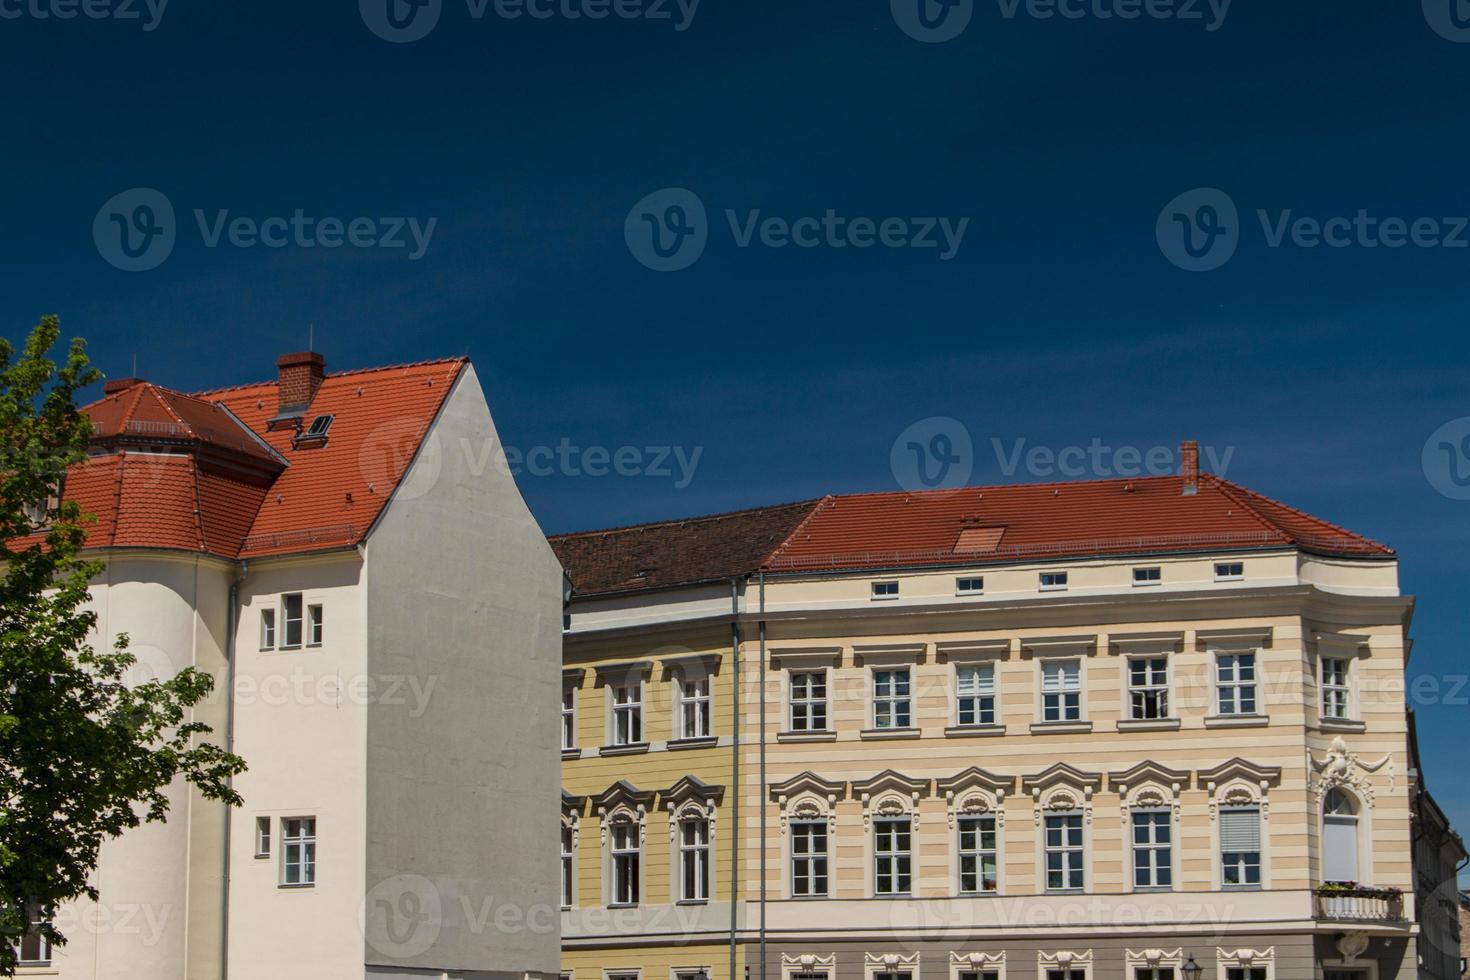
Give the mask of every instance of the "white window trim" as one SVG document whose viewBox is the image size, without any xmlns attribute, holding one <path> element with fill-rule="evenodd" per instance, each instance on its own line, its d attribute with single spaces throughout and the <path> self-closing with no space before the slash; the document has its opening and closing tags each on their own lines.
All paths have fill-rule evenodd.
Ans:
<svg viewBox="0 0 1470 980">
<path fill-rule="evenodd" d="M 1126 891 L 1130 893 L 1153 894 L 1164 894 L 1181 890 L 1179 876 L 1179 835 L 1180 827 L 1175 808 L 1164 803 L 1160 805 L 1132 805 L 1125 808 L 1124 841 L 1124 869 Z M 1137 847 L 1133 831 L 1133 818 L 1135 814 L 1154 814 L 1159 813 L 1168 815 L 1167 825 L 1169 832 L 1169 866 L 1170 884 L 1166 886 L 1138 886 L 1135 877 L 1134 853 Z M 1141 791 L 1139 795 L 1147 798 L 1147 791 Z"/>
<path fill-rule="evenodd" d="M 718 883 L 716 878 L 717 854 L 715 808 L 713 803 L 704 804 L 697 800 L 689 800 L 681 806 L 670 806 L 670 872 L 671 894 L 670 899 L 673 904 L 702 905 L 715 901 L 718 894 Z M 681 832 L 683 823 L 699 819 L 706 824 L 706 844 L 704 848 L 709 869 L 707 893 L 703 899 L 685 899 L 683 893 L 683 852 Z"/>
<path fill-rule="evenodd" d="M 254 829 L 254 858 L 263 860 L 271 858 L 275 827 L 271 815 L 260 815 L 256 817 Z"/>
<path fill-rule="evenodd" d="M 1245 579 L 1244 561 L 1217 561 L 1212 563 L 1215 582 L 1239 582 Z M 1237 565 L 1241 567 L 1241 573 L 1221 574 L 1220 569 L 1223 567 Z"/>
<path fill-rule="evenodd" d="M 673 668 L 674 698 L 674 707 L 670 740 L 675 742 L 703 740 L 716 737 L 716 687 L 713 673 L 706 669 L 693 665 L 681 665 Z M 686 684 L 703 682 L 706 686 L 706 694 L 701 698 L 707 706 L 707 720 L 708 730 L 702 735 L 687 736 L 683 735 L 683 714 L 686 703 L 694 700 L 688 698 L 684 689 Z"/>
<path fill-rule="evenodd" d="M 1035 656 L 1034 680 L 1036 693 L 1035 698 L 1035 723 L 1040 724 L 1055 725 L 1082 724 L 1089 721 L 1088 686 L 1089 678 L 1088 663 L 1089 657 L 1079 652 L 1066 652 L 1058 651 L 1044 656 L 1040 655 Z M 1045 704 L 1044 673 L 1046 664 L 1069 660 L 1074 661 L 1078 664 L 1079 717 L 1075 720 L 1055 721 L 1047 721 L 1045 717 Z"/>
<path fill-rule="evenodd" d="M 1232 780 L 1220 789 L 1219 794 L 1212 794 L 1210 809 L 1211 817 L 1211 857 L 1213 888 L 1217 891 L 1244 892 L 1263 891 L 1271 889 L 1271 874 L 1269 826 L 1264 796 L 1251 797 L 1252 789 L 1242 780 Z M 1223 859 L 1220 835 L 1220 823 L 1218 815 L 1221 809 L 1234 810 L 1247 810 L 1253 808 L 1257 811 L 1261 847 L 1260 858 L 1260 882 L 1258 886 L 1232 886 L 1227 889 L 1223 881 Z"/>
<path fill-rule="evenodd" d="M 1266 691 L 1263 650 L 1255 646 L 1225 647 L 1211 646 L 1209 659 L 1210 681 L 1209 689 L 1211 702 L 1207 710 L 1210 716 L 1224 718 L 1254 718 L 1267 716 Z M 1220 691 L 1223 686 L 1240 686 L 1238 685 L 1221 685 L 1219 667 L 1221 658 L 1248 655 L 1255 657 L 1255 677 L 1252 683 L 1255 688 L 1255 711 L 1251 713 L 1236 712 L 1227 714 L 1221 712 Z"/>
<path fill-rule="evenodd" d="M 837 961 L 835 952 L 824 956 L 813 952 L 794 956 L 782 953 L 781 962 L 781 980 L 791 980 L 796 974 L 820 972 L 825 972 L 829 980 L 835 980 Z"/>
<path fill-rule="evenodd" d="M 578 748 L 578 699 L 577 694 L 578 686 L 564 679 L 562 690 L 563 703 L 559 713 L 561 728 L 559 733 L 563 736 L 562 750 L 569 752 Z M 570 718 L 570 739 L 565 738 L 567 732 L 564 722 Z M 570 707 L 566 704 L 568 694 L 570 694 Z"/>
<path fill-rule="evenodd" d="M 279 635 L 278 610 L 274 605 L 260 610 L 259 649 L 263 651 L 271 651 L 277 649 L 277 642 Z M 269 643 L 265 640 L 269 632 Z M 269 626 L 267 629 L 267 617 L 269 617 Z"/>
<path fill-rule="evenodd" d="M 838 898 L 837 879 L 834 873 L 836 831 L 837 827 L 836 808 L 837 794 L 831 793 L 824 794 L 808 789 L 801 789 L 791 796 L 776 796 L 782 839 L 782 895 L 789 900 L 802 901 L 813 900 L 810 896 L 794 896 L 790 823 L 825 823 L 827 827 L 828 859 L 827 894 L 815 900 Z"/>
<path fill-rule="evenodd" d="M 1122 656 L 1122 687 L 1121 720 L 1126 722 L 1141 721 L 1171 721 L 1180 719 L 1176 695 L 1176 663 L 1171 649 L 1154 650 L 1132 649 Z M 1159 718 L 1138 718 L 1133 715 L 1132 696 L 1133 691 L 1132 676 L 1132 665 L 1136 660 L 1165 660 L 1165 679 L 1164 688 L 1168 712 Z"/>
<path fill-rule="evenodd" d="M 702 974 L 707 977 L 714 977 L 714 969 L 712 965 L 708 964 L 702 965 L 691 965 L 670 967 L 669 974 L 669 980 L 678 980 L 681 974 Z"/>
<path fill-rule="evenodd" d="M 318 648 L 323 645 L 325 632 L 324 619 L 324 604 L 319 601 L 312 603 L 306 603 L 304 607 L 303 636 L 303 646 L 309 648 Z M 313 639 L 313 631 L 320 634 L 319 638 Z"/>
<path fill-rule="evenodd" d="M 620 908 L 639 907 L 648 904 L 648 896 L 646 890 L 647 866 L 646 827 L 645 814 L 641 806 L 636 813 L 626 806 L 619 806 L 603 818 L 603 906 Z M 636 831 L 638 863 L 638 901 L 634 903 L 616 902 L 616 890 L 614 826 L 633 825 Z"/>
<path fill-rule="evenodd" d="M 914 665 L 909 662 L 885 663 L 869 665 L 867 672 L 868 687 L 866 728 L 870 731 L 906 731 L 917 728 L 915 685 L 917 672 Z M 908 704 L 908 725 L 893 725 L 880 729 L 877 724 L 877 704 L 878 700 L 876 673 L 881 672 L 905 672 L 908 676 L 908 695 L 901 699 L 893 695 L 888 696 L 890 701 L 906 700 Z M 830 715 L 830 685 L 829 687 L 829 713 Z"/>
<path fill-rule="evenodd" d="M 305 648 L 307 637 L 307 595 L 303 592 L 290 592 L 281 594 L 279 602 L 279 614 L 277 618 L 278 638 L 277 649 L 282 650 L 299 650 Z M 301 616 L 300 620 L 301 642 L 294 644 L 288 643 L 288 633 L 287 598 L 295 597 L 301 599 Z"/>
<path fill-rule="evenodd" d="M 1311 663 L 1313 672 L 1313 687 L 1316 692 L 1318 724 L 1328 726 L 1356 725 L 1361 723 L 1363 716 L 1361 693 L 1362 662 L 1370 655 L 1368 637 L 1343 634 L 1318 634 L 1313 638 Z M 1325 715 L 1325 687 L 1323 683 L 1323 662 L 1328 659 L 1345 660 L 1347 667 L 1346 683 L 1348 695 L 1347 714 L 1340 719 Z"/>
<path fill-rule="evenodd" d="M 277 863 L 277 887 L 283 889 L 313 889 L 318 883 L 317 872 L 319 852 L 319 838 L 318 817 L 310 814 L 294 814 L 281 817 L 277 822 L 279 833 L 279 859 Z M 313 822 L 311 837 L 300 837 L 290 839 L 295 842 L 309 841 L 312 845 L 311 880 L 291 883 L 286 882 L 286 874 L 288 850 L 287 828 L 290 822 L 298 820 Z"/>
<path fill-rule="evenodd" d="M 634 673 L 622 678 L 611 680 L 605 685 L 606 713 L 606 726 L 604 745 L 611 748 L 623 748 L 649 744 L 648 732 L 647 699 L 649 684 L 645 673 Z M 638 697 L 637 701 L 639 724 L 639 739 L 622 743 L 616 742 L 618 708 L 626 708 L 634 704 L 618 705 L 615 691 L 620 687 L 631 687 L 636 684 L 638 688 Z"/>
<path fill-rule="evenodd" d="M 1376 879 L 1373 844 L 1373 801 L 1351 784 L 1337 783 L 1314 795 L 1316 807 L 1317 859 L 1317 882 L 1324 880 L 1323 869 L 1325 865 L 1325 827 L 1326 819 L 1325 804 L 1327 795 L 1334 790 L 1340 791 L 1351 800 L 1356 808 L 1356 830 L 1357 868 L 1359 885 L 1372 888 Z"/>
<path fill-rule="evenodd" d="M 1226 970 L 1231 967 L 1244 968 L 1264 968 L 1267 972 L 1267 980 L 1275 980 L 1275 946 L 1262 950 L 1256 950 L 1248 948 L 1229 950 L 1217 947 L 1216 951 L 1217 971 L 1216 976 L 1223 980 L 1227 975 Z"/>
<path fill-rule="evenodd" d="M 575 810 L 563 809 L 561 828 L 571 832 L 571 886 L 566 909 L 574 909 L 579 907 L 580 891 L 580 813 Z"/>
<path fill-rule="evenodd" d="M 950 832 L 950 894 L 968 899 L 998 897 L 1004 894 L 1004 863 L 1005 859 L 1004 818 L 997 809 L 992 808 L 984 811 L 951 813 Z M 962 853 L 960 845 L 960 821 L 986 817 L 993 819 L 995 832 L 996 874 L 996 890 L 989 892 L 982 891 L 968 892 L 961 890 L 961 877 L 960 860 Z M 979 790 L 970 790 L 965 795 L 967 801 L 979 795 Z"/>
<path fill-rule="evenodd" d="M 1037 980 L 1046 980 L 1047 970 L 1081 970 L 1089 980 L 1093 980 L 1093 952 L 1090 948 L 1080 951 L 1059 951 L 1051 953 L 1038 952 Z"/>
<path fill-rule="evenodd" d="M 633 977 L 642 980 L 643 974 L 642 968 L 604 968 L 602 972 L 603 980 L 615 980 L 615 978 Z"/>
<path fill-rule="evenodd" d="M 1090 810 L 1084 810 L 1080 805 L 1074 808 L 1064 808 L 1057 806 L 1050 806 L 1045 809 L 1037 826 L 1037 841 L 1038 893 L 1046 896 L 1083 894 L 1089 890 L 1093 884 L 1092 865 L 1092 840 Z M 1047 858 L 1046 823 L 1048 817 L 1076 816 L 1080 819 L 1082 839 L 1081 856 L 1082 884 L 1080 888 L 1051 889 L 1047 884 L 1048 865 Z"/>
<path fill-rule="evenodd" d="M 865 813 L 867 859 L 866 864 L 866 894 L 868 898 L 886 900 L 907 900 L 918 896 L 920 879 L 920 842 L 917 809 L 894 812 L 881 810 L 869 820 Z M 881 894 L 876 891 L 877 879 L 877 825 L 881 822 L 907 822 L 909 827 L 909 890 Z M 884 800 L 880 806 L 887 806 L 898 795 L 894 794 Z M 829 853 L 832 848 L 829 840 Z"/>
<path fill-rule="evenodd" d="M 955 596 L 976 596 L 985 594 L 984 575 L 962 575 L 955 578 Z M 969 581 L 978 581 L 982 583 L 979 589 L 968 590 L 961 588 L 961 583 Z"/>
<path fill-rule="evenodd" d="M 864 965 L 864 980 L 875 980 L 879 975 L 887 973 L 910 973 L 913 980 L 921 980 L 920 969 L 920 954 L 916 952 L 908 955 L 895 953 L 875 954 L 865 954 Z"/>
<path fill-rule="evenodd" d="M 811 734 L 819 734 L 833 731 L 832 706 L 832 694 L 833 670 L 828 666 L 805 664 L 795 664 L 785 670 L 785 693 L 786 707 L 784 732 L 792 734 L 802 735 Z M 797 729 L 794 725 L 794 709 L 797 702 L 793 696 L 794 677 L 798 674 L 822 674 L 824 695 L 820 702 L 813 700 L 805 700 L 802 704 L 813 704 L 820 703 L 824 705 L 824 726 L 820 729 L 811 728 Z"/>
<path fill-rule="evenodd" d="M 1070 584 L 1070 570 L 1050 570 L 1038 572 L 1037 578 L 1038 590 L 1042 592 L 1057 592 L 1068 591 Z M 1058 575 L 1063 576 L 1063 581 L 1059 584 L 1045 584 L 1042 578 L 1047 575 Z"/>
<path fill-rule="evenodd" d="M 899 581 L 895 579 L 883 579 L 870 582 L 870 600 L 875 601 L 894 601 L 900 598 L 901 592 L 901 586 Z M 878 594 L 878 587 L 893 585 L 894 589 L 893 594 Z"/>
<path fill-rule="evenodd" d="M 1003 950 L 997 953 L 989 953 L 977 951 L 964 953 L 951 951 L 949 980 L 959 980 L 962 974 L 969 972 L 994 972 L 997 976 L 997 980 L 1006 980 L 1006 952 Z"/>
<path fill-rule="evenodd" d="M 1172 969 L 1176 978 L 1183 979 L 1182 970 L 1185 960 L 1183 947 L 1170 951 L 1154 948 L 1139 950 L 1125 949 L 1125 980 L 1133 980 L 1137 969 Z"/>
<path fill-rule="evenodd" d="M 950 726 L 956 728 L 995 728 L 1003 725 L 1000 671 L 998 661 L 991 659 L 962 659 L 952 663 L 949 679 L 951 685 L 950 698 Z M 966 670 L 990 668 L 991 676 L 991 691 L 989 695 L 994 706 L 992 723 L 961 724 L 960 716 L 960 703 L 959 677 L 961 672 Z"/>
<path fill-rule="evenodd" d="M 1138 588 L 1156 588 L 1162 586 L 1162 565 L 1152 565 L 1150 566 L 1133 566 L 1130 576 L 1132 586 Z M 1151 580 L 1140 580 L 1137 576 L 1137 572 L 1153 570 L 1159 572 L 1158 578 Z"/>
</svg>

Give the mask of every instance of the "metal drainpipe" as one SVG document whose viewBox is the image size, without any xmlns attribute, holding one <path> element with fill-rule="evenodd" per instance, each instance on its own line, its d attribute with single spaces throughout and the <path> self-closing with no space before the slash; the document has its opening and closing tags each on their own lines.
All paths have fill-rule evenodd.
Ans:
<svg viewBox="0 0 1470 980">
<path fill-rule="evenodd" d="M 234 742 L 234 689 L 236 665 L 236 637 L 239 619 L 238 609 L 239 587 L 247 578 L 249 561 L 241 561 L 239 571 L 230 585 L 227 615 L 226 652 L 227 662 L 225 696 L 226 700 L 225 751 L 233 754 Z M 233 814 L 230 807 L 226 805 L 223 839 L 221 949 L 220 980 L 228 980 L 229 932 L 231 843 Z"/>
<path fill-rule="evenodd" d="M 767 876 L 767 807 L 765 798 L 767 782 L 766 762 L 766 643 L 765 600 L 765 574 L 762 570 L 759 574 L 759 671 L 758 682 L 760 694 L 759 771 L 760 789 L 760 844 L 759 955 L 761 980 L 767 980 L 766 930 Z"/>
<path fill-rule="evenodd" d="M 740 798 L 741 702 L 740 695 L 741 673 L 741 637 L 739 619 L 739 578 L 731 578 L 732 613 L 731 632 L 733 674 L 732 721 L 732 789 L 731 850 L 732 858 L 730 892 L 729 979 L 736 980 L 737 958 L 738 899 L 740 876 Z"/>
</svg>

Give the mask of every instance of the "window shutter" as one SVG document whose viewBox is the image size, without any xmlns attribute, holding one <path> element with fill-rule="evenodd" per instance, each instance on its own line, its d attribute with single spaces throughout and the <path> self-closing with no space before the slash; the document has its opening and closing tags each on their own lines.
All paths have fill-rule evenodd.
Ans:
<svg viewBox="0 0 1470 980">
<path fill-rule="evenodd" d="M 1259 812 L 1254 810 L 1234 810 L 1220 812 L 1220 829 L 1221 851 L 1226 852 L 1260 852 Z"/>
</svg>

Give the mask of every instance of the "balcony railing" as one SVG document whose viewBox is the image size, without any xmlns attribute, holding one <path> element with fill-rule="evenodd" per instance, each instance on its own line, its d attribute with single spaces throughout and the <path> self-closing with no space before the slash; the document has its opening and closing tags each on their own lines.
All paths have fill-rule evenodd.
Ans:
<svg viewBox="0 0 1470 980">
<path fill-rule="evenodd" d="M 1318 920 L 1369 923 L 1405 923 L 1403 894 L 1395 890 L 1334 886 L 1325 886 L 1316 891 L 1317 915 Z"/>
</svg>

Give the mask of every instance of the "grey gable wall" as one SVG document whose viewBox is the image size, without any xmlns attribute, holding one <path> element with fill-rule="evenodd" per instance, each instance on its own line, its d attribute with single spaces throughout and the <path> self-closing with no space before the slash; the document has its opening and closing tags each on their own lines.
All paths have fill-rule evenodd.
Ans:
<svg viewBox="0 0 1470 980">
<path fill-rule="evenodd" d="M 557 971 L 559 955 L 558 837 L 555 832 L 560 792 L 558 741 L 561 640 L 561 569 L 508 472 L 498 461 L 499 440 L 475 372 L 467 365 L 406 478 L 367 544 L 368 672 L 380 681 L 368 709 L 367 742 L 366 964 L 487 972 Z"/>
</svg>

